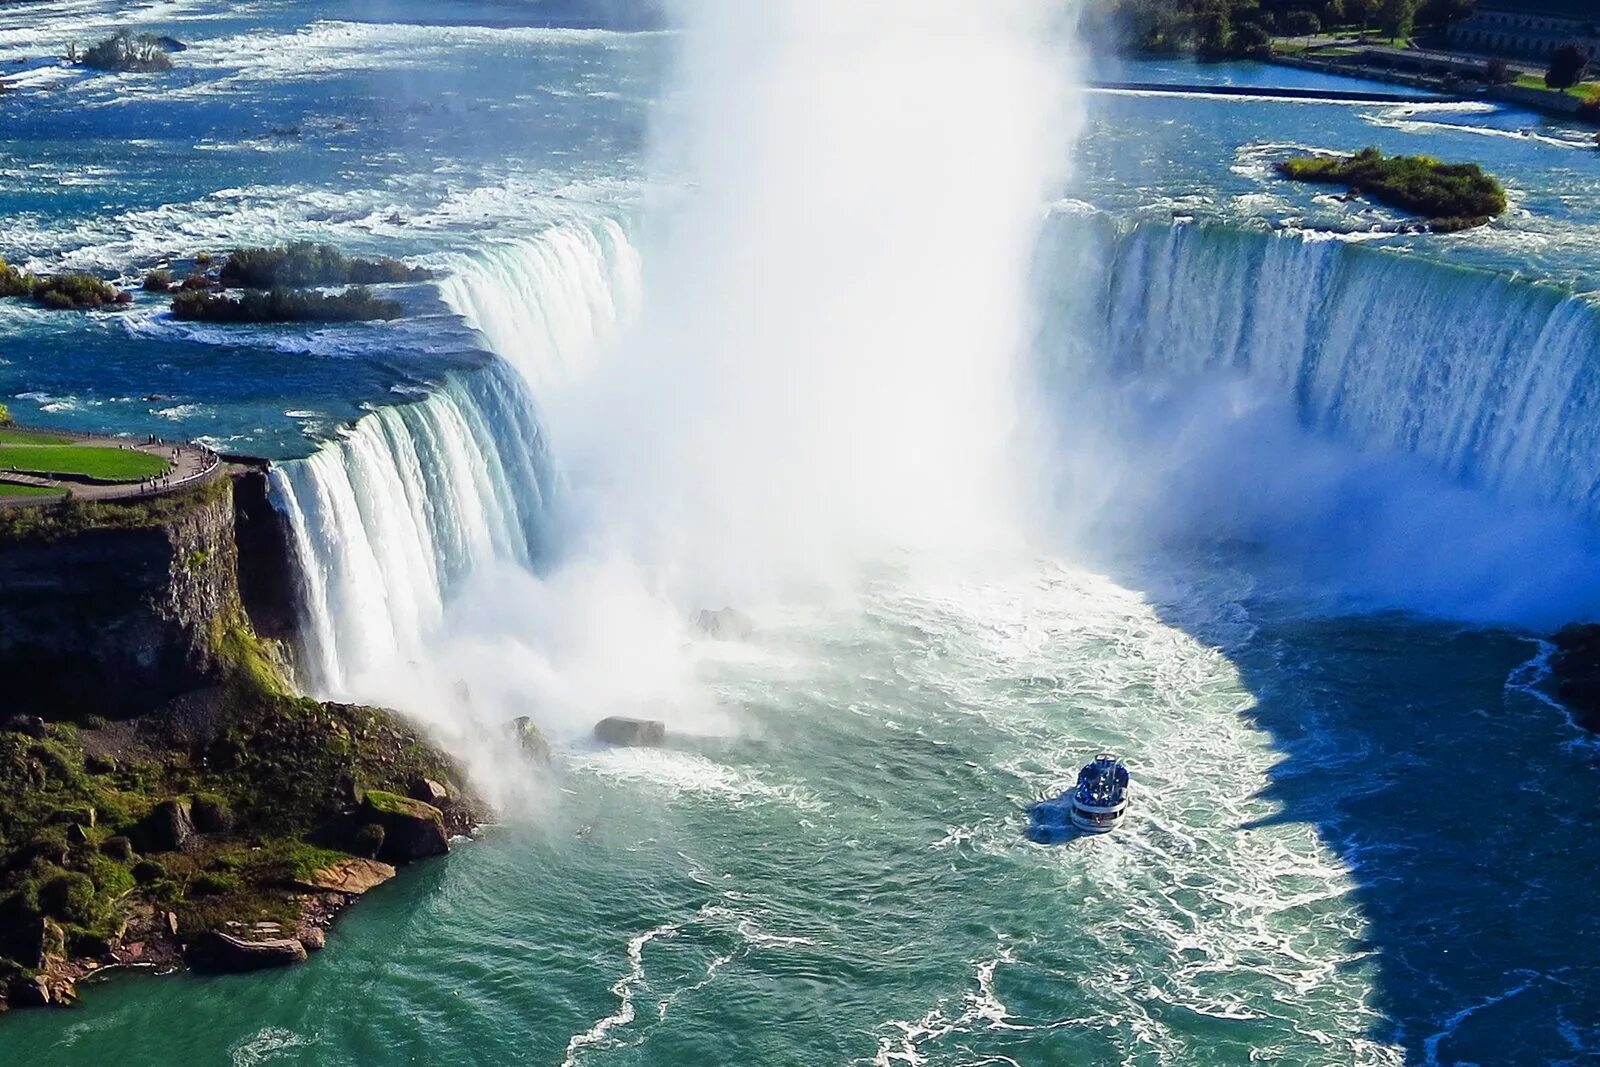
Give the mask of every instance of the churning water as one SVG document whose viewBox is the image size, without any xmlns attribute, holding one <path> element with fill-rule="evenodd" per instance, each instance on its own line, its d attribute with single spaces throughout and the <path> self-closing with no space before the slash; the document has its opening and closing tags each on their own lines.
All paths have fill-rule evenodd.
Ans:
<svg viewBox="0 0 1600 1067">
<path fill-rule="evenodd" d="M 1600 922 L 1588 906 L 1600 782 L 1592 752 L 1536 690 L 1538 644 L 1516 628 L 1594 609 L 1594 310 L 1570 291 L 1227 217 L 1173 225 L 1193 161 L 1211 154 L 1204 198 L 1263 196 L 1239 123 L 1443 139 L 1501 121 L 1442 112 L 1426 130 L 1376 109 L 1287 122 L 1287 104 L 1183 101 L 1201 117 L 1177 133 L 1150 99 L 1089 100 L 1081 205 L 1043 206 L 1057 190 L 1074 118 L 1027 5 L 921 4 L 905 28 L 851 5 L 720 5 L 697 14 L 653 149 L 627 138 L 637 80 L 641 35 L 534 29 L 322 22 L 272 30 L 295 61 L 248 62 L 244 29 L 201 51 L 221 72 L 189 94 L 258 92 L 262 115 L 306 106 L 293 84 L 336 76 L 353 41 L 366 69 L 447 80 L 483 48 L 504 48 L 538 84 L 501 105 L 568 118 L 529 157 L 574 175 L 477 157 L 444 193 L 384 154 L 377 191 L 327 175 L 337 209 L 254 191 L 220 214 L 200 195 L 180 215 L 271 235 L 309 231 L 407 243 L 449 272 L 416 337 L 294 337 L 303 363 L 360 367 L 344 405 L 397 385 L 427 389 L 414 403 L 382 405 L 273 477 L 305 567 L 303 679 L 318 693 L 395 702 L 466 754 L 505 812 L 503 826 L 372 895 L 307 967 L 271 976 L 107 982 L 76 1014 L 19 1014 L 0 1028 L 0 1050 L 27 1062 L 702 1064 L 1219 1064 L 1588 1063 L 1600 1055 Z M 1114 835 L 1043 848 L 1023 839 L 1024 807 L 1103 747 L 1129 759 L 1137 789 L 1129 825 Z M 676 741 L 666 750 L 602 750 L 586 738 L 595 719 L 630 712 L 666 719 Z M 231 434 L 274 441 L 260 385 L 205 393 Z M 497 726 L 533 714 L 557 744 L 548 775 L 496 750 Z M 1163 136 L 1165 158 L 1122 173 L 1098 126 L 1133 121 Z M 454 168 L 456 119 L 395 118 L 394 139 Z M 150 315 L 124 342 L 182 360 L 217 346 Z M 727 601 L 754 617 L 751 639 L 719 642 L 693 631 L 690 613 Z M 607 185 L 641 156 L 679 171 L 641 203 Z M 1534 223 L 1479 251 L 1492 267 Z M 1574 258 L 1548 274 L 1569 282 L 1594 267 Z M 391 229 L 389 196 L 415 221 Z"/>
</svg>

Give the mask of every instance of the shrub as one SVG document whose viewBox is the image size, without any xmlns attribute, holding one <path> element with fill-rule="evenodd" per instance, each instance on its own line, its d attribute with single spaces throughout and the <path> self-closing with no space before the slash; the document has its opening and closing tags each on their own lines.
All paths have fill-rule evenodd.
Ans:
<svg viewBox="0 0 1600 1067">
<path fill-rule="evenodd" d="M 18 270 L 0 258 L 0 297 L 15 297 L 31 295 L 38 280 L 34 276 Z"/>
<path fill-rule="evenodd" d="M 1290 36 L 1308 36 L 1320 32 L 1322 25 L 1320 20 L 1314 12 L 1307 10 L 1294 10 L 1287 13 L 1282 20 L 1281 31 Z"/>
<path fill-rule="evenodd" d="M 188 887 L 188 895 L 193 897 L 220 896 L 239 892 L 243 886 L 241 880 L 233 874 L 217 872 L 210 872 L 199 875 Z"/>
<path fill-rule="evenodd" d="M 101 852 L 111 859 L 121 862 L 130 862 L 134 856 L 134 850 L 130 839 L 122 835 L 117 835 L 106 839 L 100 846 Z"/>
<path fill-rule="evenodd" d="M 149 858 L 141 860 L 134 864 L 131 872 L 136 882 L 142 885 L 150 885 L 160 880 L 166 876 L 166 868 L 159 862 Z"/>
<path fill-rule="evenodd" d="M 73 871 L 63 871 L 40 884 L 38 898 L 41 909 L 47 914 L 65 921 L 84 925 L 92 922 L 95 917 L 97 906 L 94 882 L 88 875 Z"/>
<path fill-rule="evenodd" d="M 234 822 L 234 816 L 230 807 L 222 797 L 212 794 L 198 794 L 193 798 L 191 806 L 192 814 L 196 827 L 202 832 L 226 832 L 232 829 Z"/>
<path fill-rule="evenodd" d="M 1578 44 L 1565 44 L 1556 49 L 1552 55 L 1552 59 L 1544 79 L 1547 87 L 1564 92 L 1581 81 L 1587 69 L 1589 60 L 1586 52 Z"/>
<path fill-rule="evenodd" d="M 174 279 L 170 271 L 165 269 L 155 269 L 146 273 L 143 283 L 143 288 L 148 291 L 165 291 L 171 288 Z"/>
<path fill-rule="evenodd" d="M 401 316 L 402 308 L 398 302 L 374 297 L 371 291 L 361 286 L 353 286 L 338 294 L 325 294 L 277 288 L 264 291 L 250 291 L 237 298 L 195 291 L 179 293 L 172 302 L 173 316 L 181 320 L 232 323 L 267 323 L 304 321 L 321 322 L 391 320 Z"/>
<path fill-rule="evenodd" d="M 34 299 L 45 306 L 54 309 L 89 309 L 128 303 L 132 298 L 98 277 L 85 274 L 62 274 L 35 281 L 32 290 Z"/>
<path fill-rule="evenodd" d="M 1504 213 L 1507 205 L 1503 187 L 1476 164 L 1445 164 L 1427 156 L 1384 157 L 1378 149 L 1369 147 L 1350 157 L 1304 157 L 1285 160 L 1277 166 L 1281 175 L 1294 180 L 1345 185 L 1397 208 L 1433 219 L 1480 224 Z"/>
<path fill-rule="evenodd" d="M 1416 0 L 1380 0 L 1377 12 L 1378 25 L 1385 35 L 1392 38 L 1409 36 L 1413 31 L 1416 12 Z"/>
<path fill-rule="evenodd" d="M 172 63 L 159 37 L 148 33 L 134 35 L 131 30 L 124 29 L 86 49 L 81 58 L 82 65 L 98 70 L 147 72 L 171 69 Z"/>
<path fill-rule="evenodd" d="M 1261 56 L 1270 52 L 1271 38 L 1265 29 L 1254 23 L 1242 24 L 1230 39 L 1230 50 L 1233 54 L 1241 56 Z"/>
<path fill-rule="evenodd" d="M 226 285 L 250 288 L 263 288 L 349 284 L 363 285 L 422 280 L 432 277 L 432 273 L 424 268 L 413 268 L 396 259 L 386 258 L 372 261 L 345 257 L 331 245 L 308 242 L 295 242 L 283 247 L 239 249 L 231 254 L 221 270 L 221 281 Z"/>
</svg>

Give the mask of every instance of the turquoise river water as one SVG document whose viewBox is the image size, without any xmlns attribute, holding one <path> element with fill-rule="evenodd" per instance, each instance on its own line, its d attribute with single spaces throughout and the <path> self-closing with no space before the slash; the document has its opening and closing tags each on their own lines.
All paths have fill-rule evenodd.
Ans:
<svg viewBox="0 0 1600 1067">
<path fill-rule="evenodd" d="M 123 279 L 242 244 L 310 238 L 435 266 L 441 279 L 395 289 L 409 315 L 393 325 L 219 328 L 177 323 L 147 294 L 122 314 L 78 317 L 0 304 L 0 398 L 26 423 L 181 436 L 276 460 L 273 483 L 305 571 L 301 683 L 316 695 L 394 702 L 463 754 L 500 805 L 496 826 L 369 895 L 305 967 L 226 978 L 118 975 L 85 987 L 78 1009 L 11 1013 L 0 1025 L 0 1064 L 432 1064 L 1335 1065 L 1600 1063 L 1600 752 L 1543 693 L 1541 633 L 1600 609 L 1600 317 L 1600 160 L 1586 131 L 1482 102 L 1391 105 L 1074 90 L 1042 199 L 982 160 L 1024 158 L 1032 129 L 1011 109 L 950 107 L 935 131 L 883 122 L 861 144 L 899 143 L 912 171 L 878 173 L 873 149 L 795 126 L 839 154 L 785 157 L 784 137 L 752 136 L 751 115 L 785 114 L 785 51 L 721 94 L 695 81 L 695 30 L 662 33 L 615 3 L 66 1 L 0 7 L 0 255 L 43 271 L 69 265 Z M 1450 237 L 1383 232 L 1396 215 L 1273 177 L 1286 153 L 1366 146 L 1477 160 L 1507 180 L 1513 208 L 1496 225 Z M 1025 807 L 1106 747 L 1128 760 L 1137 790 L 1126 827 L 1049 847 L 1025 839 Z M 185 40 L 170 74 L 93 76 L 49 58 L 126 22 Z M 1094 71 L 1134 81 L 1335 87 L 1331 79 L 1255 65 L 1146 61 Z M 996 328 L 979 305 L 1014 298 L 1025 357 L 1001 366 L 1023 403 L 944 344 Z M 656 170 L 681 114 L 733 132 L 698 149 L 731 169 L 702 186 Z M 1023 504 L 997 531 L 991 423 L 1027 435 Z M 675 741 L 663 750 L 602 749 L 586 738 L 595 719 L 618 712 L 664 717 Z M 536 717 L 557 750 L 547 773 L 497 751 L 492 726 L 520 713 Z M 903 101 L 849 75 L 881 60 L 864 46 L 818 114 L 841 117 Z M 693 610 L 727 602 L 749 610 L 754 637 L 712 641 L 685 624 Z M 860 237 L 788 213 L 815 185 L 866 226 Z M 660 226 L 699 187 L 729 212 L 686 215 L 713 252 Z M 968 93 L 1006 79 L 976 33 Z M 862 535 L 900 527 L 950 533 L 909 547 Z M 704 318 L 661 312 L 703 291 L 723 299 Z M 682 362 L 627 363 L 641 334 Z M 907 301 L 888 320 L 853 300 L 860 291 Z M 943 102 L 934 66 L 892 59 Z M 1012 288 L 993 281 L 1013 247 L 1026 253 Z M 703 358 L 724 327 L 740 359 Z"/>
</svg>

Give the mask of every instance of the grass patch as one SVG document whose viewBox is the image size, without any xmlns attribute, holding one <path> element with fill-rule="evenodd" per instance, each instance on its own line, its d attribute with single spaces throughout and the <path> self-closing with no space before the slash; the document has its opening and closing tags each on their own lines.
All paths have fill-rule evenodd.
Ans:
<svg viewBox="0 0 1600 1067">
<path fill-rule="evenodd" d="M 1582 82 L 1568 90 L 1564 95 L 1588 102 L 1600 102 L 1600 82 Z M 1554 95 L 1563 95 L 1559 91 L 1547 87 L 1542 76 L 1525 74 L 1519 74 L 1513 83 L 1516 87 L 1550 93 Z"/>
<path fill-rule="evenodd" d="M 147 498 L 99 501 L 68 499 L 57 505 L 0 510 L 0 540 L 53 541 L 92 529 L 142 529 L 166 523 L 192 508 L 230 500 L 231 486 L 227 477 L 219 477 L 194 488 Z"/>
<path fill-rule="evenodd" d="M 137 481 L 165 473 L 169 466 L 165 459 L 143 451 L 103 446 L 0 442 L 0 467 L 41 474 L 72 474 L 109 482 Z"/>
<path fill-rule="evenodd" d="M 1378 201 L 1433 220 L 1436 228 L 1457 229 L 1485 223 L 1505 212 L 1507 204 L 1504 189 L 1497 180 L 1483 172 L 1477 164 L 1447 164 L 1427 156 L 1383 156 L 1378 149 L 1369 147 L 1349 157 L 1297 157 L 1278 163 L 1279 174 L 1296 181 L 1344 185 Z"/>
<path fill-rule="evenodd" d="M 27 485 L 23 485 L 0 481 L 0 498 L 7 497 L 57 497 L 64 496 L 64 491 L 59 489 Z"/>
<path fill-rule="evenodd" d="M 63 445 L 72 443 L 73 438 L 67 436 L 13 429 L 0 429 L 0 445 L 13 444 Z"/>
</svg>

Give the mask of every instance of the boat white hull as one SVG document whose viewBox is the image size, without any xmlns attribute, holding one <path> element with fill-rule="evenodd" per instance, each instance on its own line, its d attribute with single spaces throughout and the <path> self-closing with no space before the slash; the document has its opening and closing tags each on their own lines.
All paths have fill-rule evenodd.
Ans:
<svg viewBox="0 0 1600 1067">
<path fill-rule="evenodd" d="M 1087 833 L 1107 833 L 1121 824 L 1127 808 L 1127 800 L 1110 807 L 1098 807 L 1080 804 L 1073 802 L 1070 807 L 1069 818 L 1073 826 Z"/>
</svg>

